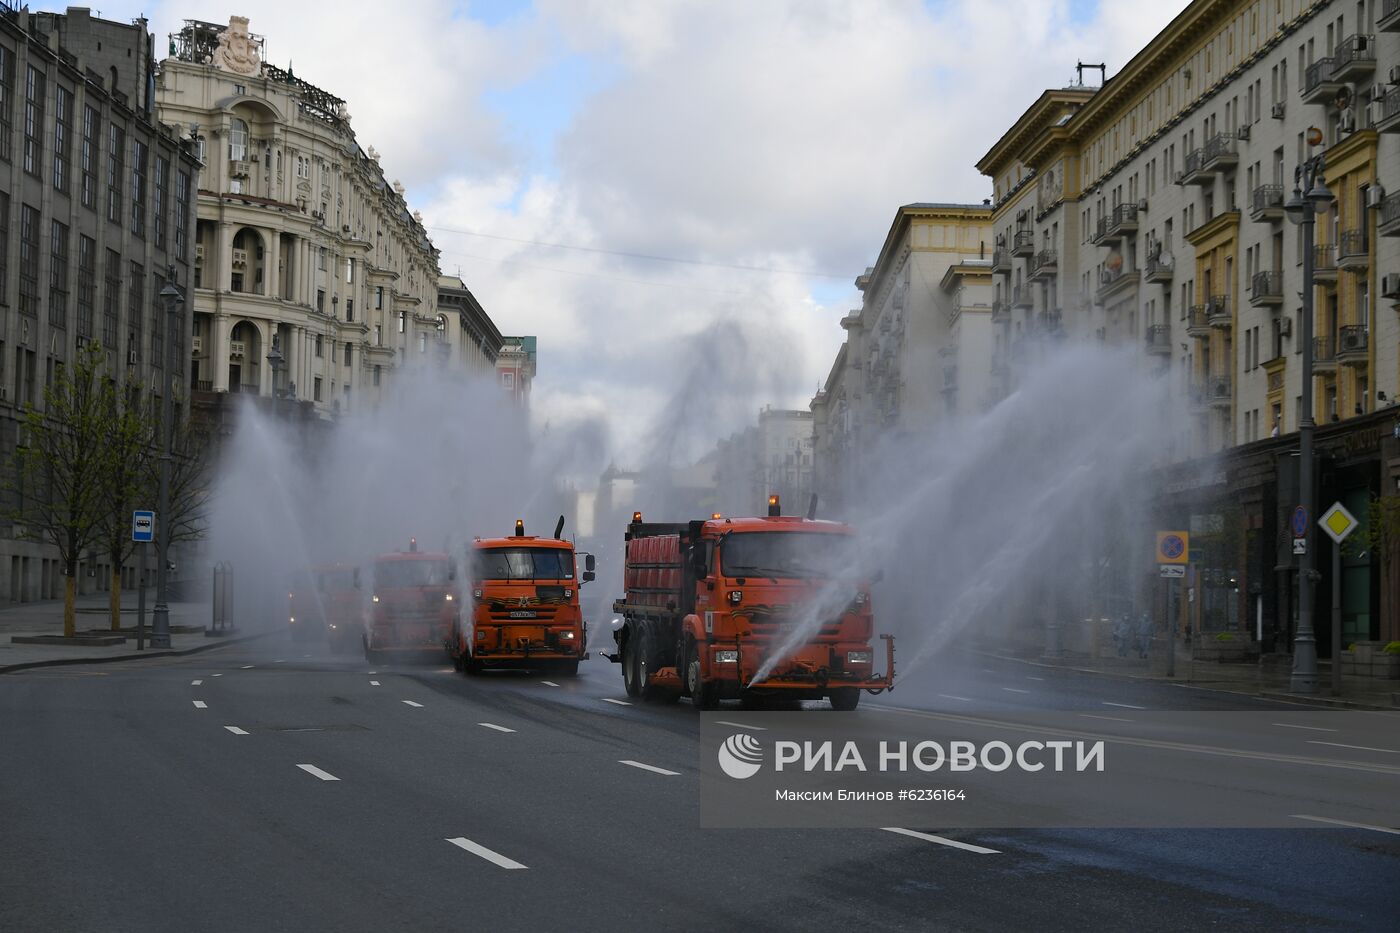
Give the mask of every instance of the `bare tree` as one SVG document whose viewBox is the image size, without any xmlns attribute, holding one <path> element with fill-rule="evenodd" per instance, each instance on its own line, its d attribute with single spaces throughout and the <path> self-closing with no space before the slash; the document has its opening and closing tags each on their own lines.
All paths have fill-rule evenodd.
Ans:
<svg viewBox="0 0 1400 933">
<path fill-rule="evenodd" d="M 188 419 L 185 424 L 178 426 L 172 437 L 169 491 L 170 514 L 169 518 L 170 544 L 203 539 L 207 528 L 207 508 L 212 478 L 212 447 L 207 429 Z M 158 483 L 159 455 L 151 457 L 149 476 Z"/>
<path fill-rule="evenodd" d="M 131 534 L 132 511 L 140 507 L 154 507 L 154 489 L 149 482 L 151 463 L 155 458 L 155 423 L 141 403 L 140 385 L 129 382 L 121 390 L 109 385 L 106 398 L 112 407 L 108 423 L 109 433 L 106 441 L 112 466 L 106 473 L 105 503 L 101 523 L 101 543 L 105 544 L 110 563 L 111 577 L 109 591 L 110 628 L 114 631 L 120 629 L 122 569 L 135 547 Z"/>
<path fill-rule="evenodd" d="M 51 384 L 45 389 L 43 410 L 31 406 L 23 413 L 21 442 L 15 451 L 15 482 L 11 484 L 16 504 L 8 517 L 22 529 L 23 536 L 48 543 L 58 551 L 65 575 L 63 626 L 65 638 L 75 634 L 75 605 L 78 567 L 82 554 L 98 540 L 105 508 L 106 475 L 111 466 L 108 441 L 113 410 L 108 382 L 100 377 L 105 355 L 95 343 L 79 352 L 73 367 L 59 367 Z"/>
</svg>

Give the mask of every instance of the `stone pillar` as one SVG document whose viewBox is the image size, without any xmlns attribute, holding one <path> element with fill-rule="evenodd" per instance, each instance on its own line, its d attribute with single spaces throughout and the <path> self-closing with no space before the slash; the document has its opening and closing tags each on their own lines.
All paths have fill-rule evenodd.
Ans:
<svg viewBox="0 0 1400 933">
<path fill-rule="evenodd" d="M 203 280 L 208 287 L 220 292 L 227 292 L 231 287 L 231 272 L 232 240 L 233 234 L 228 224 L 216 221 L 212 256 L 206 256 L 206 261 Z"/>
<path fill-rule="evenodd" d="M 254 361 L 258 367 L 258 395 L 263 396 L 270 396 L 272 392 L 272 383 L 271 368 L 266 357 L 272 346 L 272 336 L 275 332 L 275 322 L 267 322 L 265 327 L 262 323 L 256 325 L 261 335 L 261 340 L 258 349 L 258 358 Z"/>
<path fill-rule="evenodd" d="M 288 354 L 289 368 L 289 377 L 296 385 L 296 393 L 298 398 L 305 398 L 306 382 L 303 375 L 305 366 L 304 358 L 305 336 L 305 330 L 303 326 L 297 325 L 292 328 L 290 342 L 290 349 Z"/>
<path fill-rule="evenodd" d="M 231 335 L 231 327 L 227 314 L 217 313 L 211 316 L 211 345 L 212 389 L 217 392 L 227 392 L 229 388 L 229 347 Z"/>
</svg>

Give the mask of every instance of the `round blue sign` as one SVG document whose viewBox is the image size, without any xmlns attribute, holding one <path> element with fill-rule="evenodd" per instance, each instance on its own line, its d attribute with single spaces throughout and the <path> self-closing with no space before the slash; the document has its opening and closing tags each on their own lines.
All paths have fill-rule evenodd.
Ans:
<svg viewBox="0 0 1400 933">
<path fill-rule="evenodd" d="M 1169 559 L 1175 559 L 1180 557 L 1184 551 L 1185 545 L 1183 539 L 1177 535 L 1167 535 L 1163 537 L 1161 544 L 1161 552 L 1163 556 Z"/>
<path fill-rule="evenodd" d="M 1296 507 L 1292 515 L 1291 524 L 1292 532 L 1295 537 L 1301 538 L 1306 536 L 1308 524 L 1306 510 L 1301 505 Z"/>
</svg>

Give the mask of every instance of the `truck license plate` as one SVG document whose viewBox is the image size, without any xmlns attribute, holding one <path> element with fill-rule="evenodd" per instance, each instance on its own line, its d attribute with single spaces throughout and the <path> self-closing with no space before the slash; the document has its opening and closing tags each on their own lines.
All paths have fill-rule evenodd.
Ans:
<svg viewBox="0 0 1400 933">
<path fill-rule="evenodd" d="M 537 617 L 537 613 L 533 611 L 512 611 L 510 614 L 510 618 L 517 619 L 532 619 Z"/>
</svg>

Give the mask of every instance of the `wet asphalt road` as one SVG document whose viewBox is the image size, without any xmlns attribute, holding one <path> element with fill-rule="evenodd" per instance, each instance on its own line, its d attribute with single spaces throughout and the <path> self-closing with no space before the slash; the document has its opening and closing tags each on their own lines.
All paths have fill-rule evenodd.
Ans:
<svg viewBox="0 0 1400 933">
<path fill-rule="evenodd" d="M 274 636 L 189 657 L 95 667 L 38 669 L 0 676 L 0 930 L 619 930 L 816 929 L 1391 930 L 1400 911 L 1400 835 L 1360 829 L 1224 830 L 925 831 L 936 839 L 870 830 L 703 830 L 698 827 L 698 724 L 688 703 L 661 706 L 627 701 L 617 667 L 599 658 L 585 663 L 576 680 L 539 673 L 465 677 L 443 663 L 391 663 L 378 667 Z M 1287 709 L 1280 705 L 1164 684 L 1127 682 L 968 655 L 902 682 L 895 695 L 862 704 L 996 714 L 1033 709 Z"/>
</svg>

